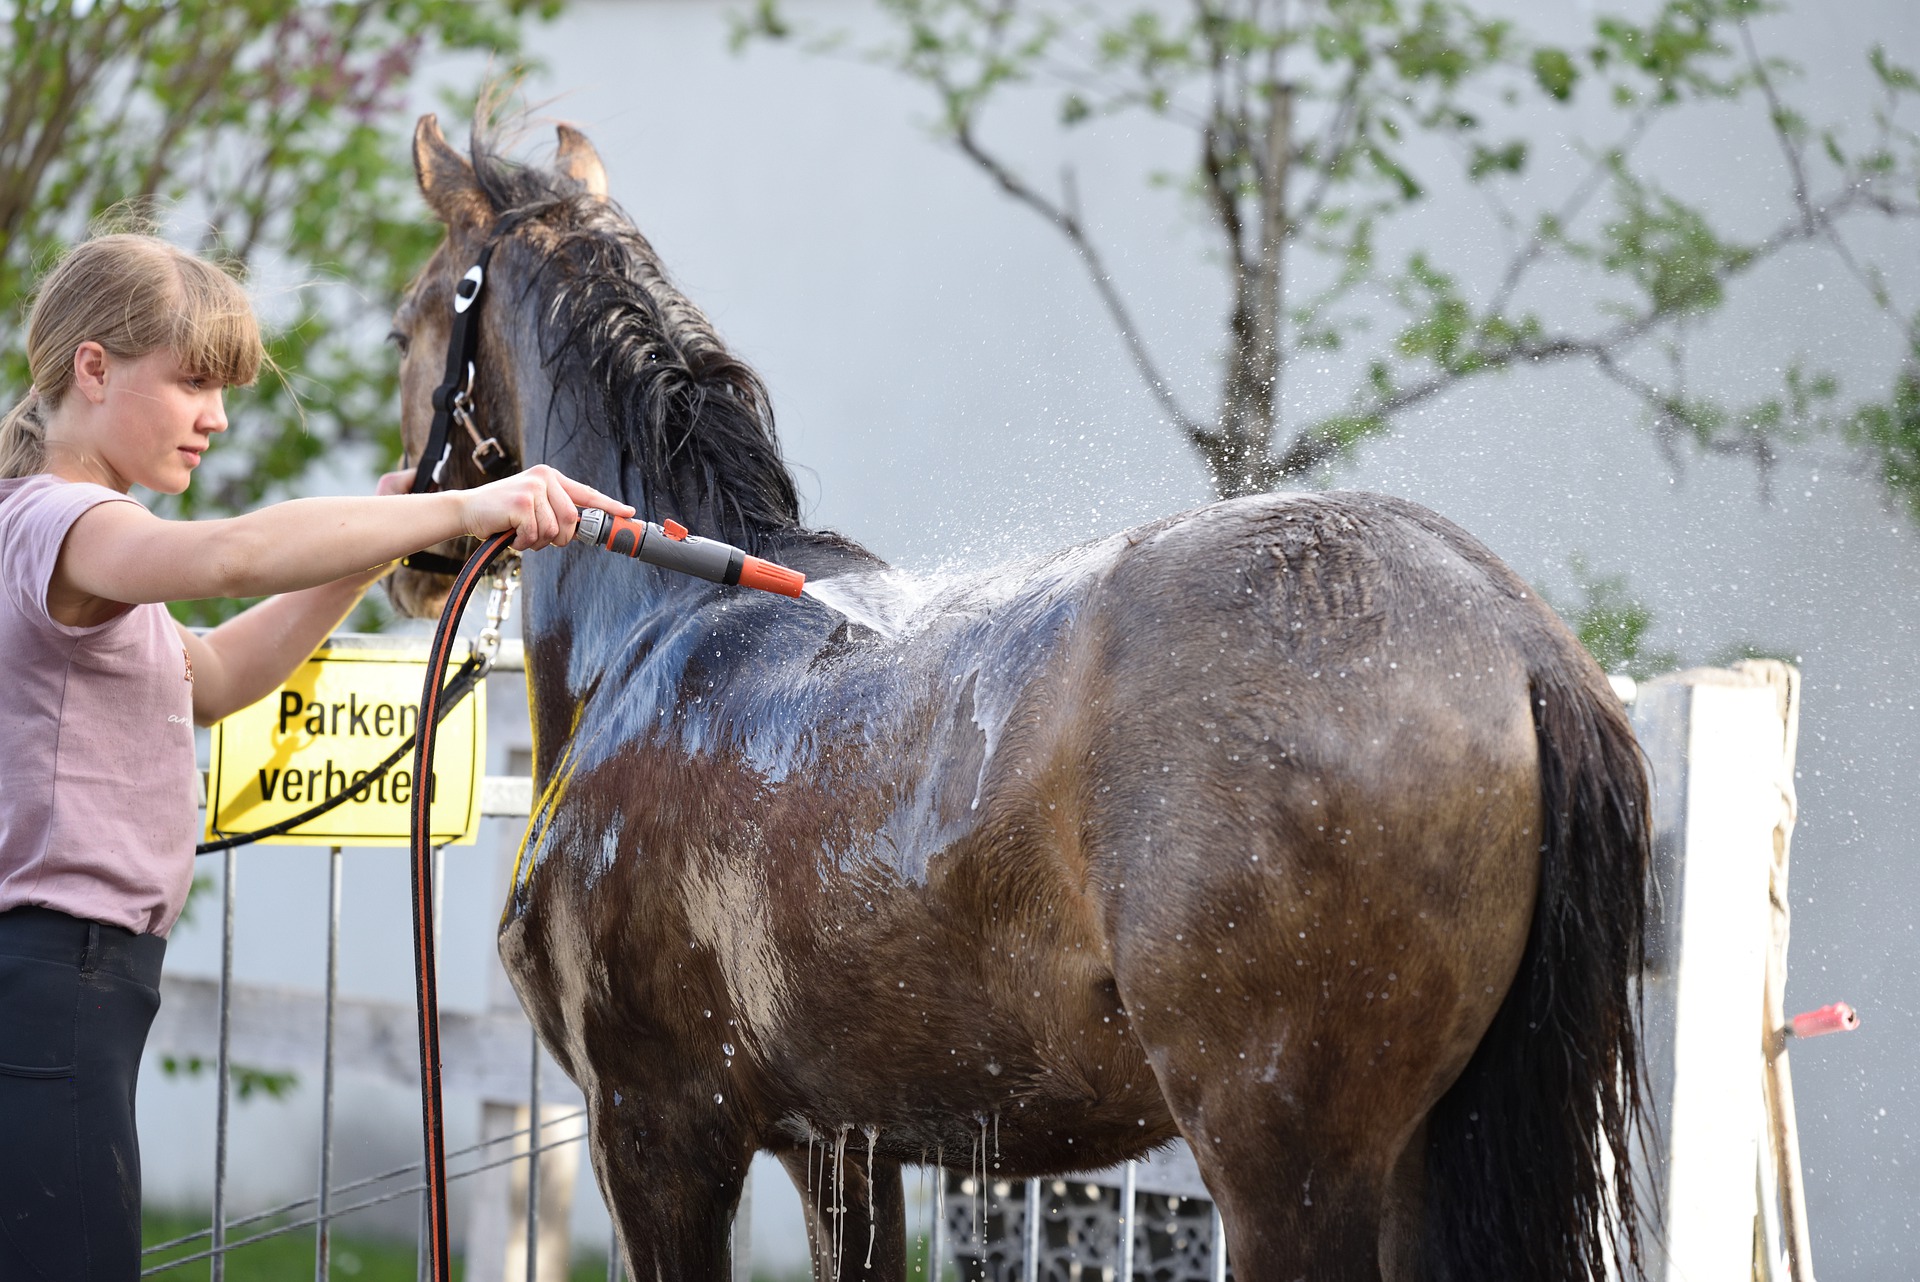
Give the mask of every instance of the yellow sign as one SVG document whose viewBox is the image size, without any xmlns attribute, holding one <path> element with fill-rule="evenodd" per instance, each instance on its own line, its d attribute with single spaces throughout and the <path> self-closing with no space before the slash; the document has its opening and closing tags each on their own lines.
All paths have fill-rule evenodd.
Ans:
<svg viewBox="0 0 1920 1282">
<path fill-rule="evenodd" d="M 384 846 L 406 844 L 416 785 L 411 748 L 378 780 L 366 777 L 415 731 L 427 663 L 415 653 L 322 649 L 309 658 L 279 690 L 213 726 L 207 808 L 209 838 L 256 830 L 283 821 L 359 783 L 353 798 L 290 833 L 263 839 L 274 844 Z M 440 722 L 430 780 L 432 842 L 470 844 L 477 838 L 484 753 L 484 682 Z"/>
</svg>

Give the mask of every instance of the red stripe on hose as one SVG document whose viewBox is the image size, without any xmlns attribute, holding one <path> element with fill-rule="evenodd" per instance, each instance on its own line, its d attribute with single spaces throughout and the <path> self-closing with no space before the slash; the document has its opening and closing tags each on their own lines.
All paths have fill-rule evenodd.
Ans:
<svg viewBox="0 0 1920 1282">
<path fill-rule="evenodd" d="M 423 1141 L 429 1209 L 429 1266 L 433 1282 L 448 1282 L 446 1182 L 437 1011 L 437 979 L 433 957 L 431 830 L 431 759 L 442 693 L 441 682 L 457 623 L 484 571 L 514 537 L 511 531 L 493 536 L 476 551 L 457 576 L 431 646 L 415 745 L 411 847 L 413 879 L 416 978 L 421 1066 Z"/>
</svg>

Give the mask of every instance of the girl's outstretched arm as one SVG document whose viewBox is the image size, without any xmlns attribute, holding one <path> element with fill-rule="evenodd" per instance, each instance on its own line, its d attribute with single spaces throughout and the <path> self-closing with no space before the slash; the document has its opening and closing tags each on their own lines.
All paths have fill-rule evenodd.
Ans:
<svg viewBox="0 0 1920 1282">
<path fill-rule="evenodd" d="M 102 503 L 76 520 L 55 566 L 50 596 L 121 604 L 258 596 L 309 588 L 367 571 L 457 535 L 483 537 L 509 529 L 516 530 L 515 549 L 526 550 L 571 542 L 580 504 L 601 507 L 625 515 L 632 508 L 543 464 L 482 487 L 420 495 L 404 494 L 293 499 L 233 518 L 173 522 L 156 517 L 135 503 Z"/>
<path fill-rule="evenodd" d="M 132 603 L 276 594 L 200 639 L 181 633 L 195 673 L 194 718 L 207 725 L 265 695 L 286 678 L 351 610 L 363 592 L 398 558 L 460 534 L 482 537 L 507 529 L 517 530 L 515 547 L 524 550 L 570 542 L 581 504 L 629 515 L 631 507 L 543 465 L 480 488 L 423 495 L 403 493 L 411 473 L 389 474 L 375 496 L 296 499 L 231 519 L 167 522 L 130 503 L 101 503 L 75 521 L 60 554 L 48 592 L 49 609 L 65 623 L 102 622 Z"/>
<path fill-rule="evenodd" d="M 389 563 L 324 584 L 267 598 L 200 637 L 181 627 L 179 631 L 194 672 L 193 713 L 196 724 L 209 725 L 271 693 L 344 621 L 366 591 L 392 568 Z M 376 489 L 376 495 L 406 494 L 414 473 L 409 469 L 383 475 Z"/>
</svg>

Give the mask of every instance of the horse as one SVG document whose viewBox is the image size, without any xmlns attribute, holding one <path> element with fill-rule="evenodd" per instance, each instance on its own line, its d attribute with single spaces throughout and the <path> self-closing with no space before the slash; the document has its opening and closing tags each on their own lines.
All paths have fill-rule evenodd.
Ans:
<svg viewBox="0 0 1920 1282">
<path fill-rule="evenodd" d="M 804 525 L 764 384 L 670 280 L 651 245 L 609 196 L 604 165 L 582 134 L 562 124 L 550 163 L 533 163 L 482 120 L 463 155 L 428 115 L 413 138 L 419 188 L 446 235 L 398 307 L 404 437 L 418 458 L 461 273 L 490 249 L 471 396 L 487 431 L 524 465 L 550 464 L 687 527 L 802 571 L 834 607 L 720 586 L 592 551 L 548 551 L 526 559 L 523 598 L 536 799 L 502 916 L 498 949 L 539 1038 L 584 1093 L 591 1160 L 633 1277 L 713 1282 L 729 1277 L 729 1228 L 752 1157 L 775 1153 L 802 1192 L 816 1278 L 903 1279 L 907 1259 L 902 1164 L 927 1163 L 1007 1178 L 1102 1169 L 1183 1137 L 1222 1216 L 1234 1274 L 1243 1279 L 1589 1282 L 1642 1274 L 1630 1141 L 1643 1120 L 1634 990 L 1646 917 L 1649 783 L 1626 716 L 1601 671 L 1539 596 L 1466 532 L 1413 502 L 1358 491 L 1276 494 L 1222 501 L 1026 562 L 937 578 L 901 574 L 846 537 Z M 401 608 L 429 610 L 447 580 L 403 569 L 391 587 Z M 459 449 L 444 482 L 479 482 Z"/>
</svg>

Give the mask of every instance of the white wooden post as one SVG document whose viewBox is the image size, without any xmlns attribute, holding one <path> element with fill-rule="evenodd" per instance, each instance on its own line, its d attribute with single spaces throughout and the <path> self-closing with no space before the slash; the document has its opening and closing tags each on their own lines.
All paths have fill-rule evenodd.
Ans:
<svg viewBox="0 0 1920 1282">
<path fill-rule="evenodd" d="M 1660 1129 L 1643 1167 L 1664 1211 L 1651 1236 L 1651 1271 L 1668 1282 L 1752 1282 L 1755 1262 L 1756 1218 L 1760 1213 L 1761 1161 L 1774 1166 L 1763 1089 L 1768 1035 L 1767 978 L 1773 923 L 1769 894 L 1780 833 L 1792 823 L 1793 672 L 1781 663 L 1748 663 L 1731 670 L 1685 671 L 1639 685 L 1632 715 L 1655 777 L 1655 924 L 1644 981 L 1649 1097 Z"/>
</svg>

